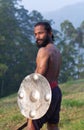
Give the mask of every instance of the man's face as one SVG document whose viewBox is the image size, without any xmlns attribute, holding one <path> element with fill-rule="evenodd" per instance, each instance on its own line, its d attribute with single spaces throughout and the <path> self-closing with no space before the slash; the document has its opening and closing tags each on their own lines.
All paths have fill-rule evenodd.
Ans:
<svg viewBox="0 0 84 130">
<path fill-rule="evenodd" d="M 50 37 L 47 31 L 46 31 L 44 26 L 43 25 L 39 25 L 34 28 L 34 32 L 36 40 L 37 45 L 39 48 L 42 47 L 46 46 L 50 40 Z"/>
</svg>

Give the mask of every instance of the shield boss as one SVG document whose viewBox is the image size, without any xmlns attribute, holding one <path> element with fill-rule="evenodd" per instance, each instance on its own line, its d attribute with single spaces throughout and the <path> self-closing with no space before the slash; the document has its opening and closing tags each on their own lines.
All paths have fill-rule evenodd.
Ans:
<svg viewBox="0 0 84 130">
<path fill-rule="evenodd" d="M 31 119 L 38 119 L 42 117 L 47 111 L 50 105 L 51 101 L 52 94 L 51 91 L 50 85 L 46 78 L 45 77 L 41 75 L 36 73 L 33 73 L 29 75 L 24 78 L 22 82 L 18 91 L 18 95 L 17 99 L 18 105 L 22 114 L 23 115 L 28 118 Z"/>
</svg>

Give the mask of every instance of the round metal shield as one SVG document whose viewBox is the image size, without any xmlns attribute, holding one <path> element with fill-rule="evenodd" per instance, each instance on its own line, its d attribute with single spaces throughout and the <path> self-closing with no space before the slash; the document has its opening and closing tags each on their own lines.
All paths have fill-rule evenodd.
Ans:
<svg viewBox="0 0 84 130">
<path fill-rule="evenodd" d="M 51 101 L 52 95 L 50 85 L 46 78 L 43 76 L 37 73 L 33 73 L 29 75 L 24 78 L 22 82 L 18 91 L 18 95 L 17 99 L 18 105 L 22 114 L 23 115 L 28 118 L 31 119 L 38 119 L 42 117 L 47 111 L 49 108 Z"/>
</svg>

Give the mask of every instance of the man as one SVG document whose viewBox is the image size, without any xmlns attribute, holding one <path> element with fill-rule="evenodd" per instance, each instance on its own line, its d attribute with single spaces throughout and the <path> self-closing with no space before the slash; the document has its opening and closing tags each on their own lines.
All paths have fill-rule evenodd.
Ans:
<svg viewBox="0 0 84 130">
<path fill-rule="evenodd" d="M 54 37 L 52 33 L 52 29 L 49 23 L 45 22 L 40 22 L 36 24 L 34 28 L 34 32 L 36 40 L 37 45 L 39 48 L 39 49 L 36 60 L 36 68 L 35 73 L 38 73 L 46 77 L 46 78 L 49 82 L 51 87 L 52 93 L 52 99 L 51 104 L 48 111 L 47 112 L 42 118 L 35 120 L 31 121 L 31 120 L 28 121 L 27 130 L 40 130 L 45 122 L 46 124 L 47 122 L 47 129 L 50 130 L 59 130 L 58 125 L 59 121 L 59 117 L 61 102 L 61 97 L 62 97 L 60 89 L 58 86 L 58 78 L 60 70 L 61 62 L 61 56 L 59 51 L 55 46 L 53 43 L 53 39 Z"/>
</svg>

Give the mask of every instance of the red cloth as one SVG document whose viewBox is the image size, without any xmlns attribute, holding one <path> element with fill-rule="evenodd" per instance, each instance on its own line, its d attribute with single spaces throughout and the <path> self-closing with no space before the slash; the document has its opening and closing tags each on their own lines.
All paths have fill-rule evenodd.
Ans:
<svg viewBox="0 0 84 130">
<path fill-rule="evenodd" d="M 52 81 L 54 82 L 50 82 L 51 89 L 52 89 L 58 86 L 58 82 L 56 81 Z"/>
</svg>

